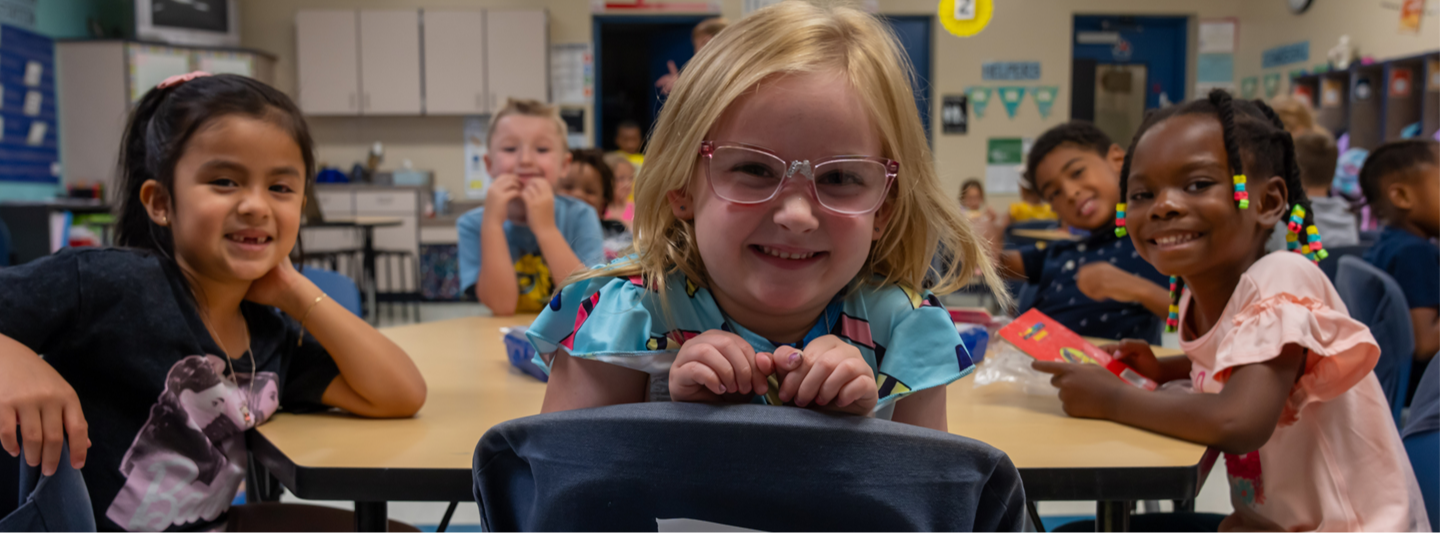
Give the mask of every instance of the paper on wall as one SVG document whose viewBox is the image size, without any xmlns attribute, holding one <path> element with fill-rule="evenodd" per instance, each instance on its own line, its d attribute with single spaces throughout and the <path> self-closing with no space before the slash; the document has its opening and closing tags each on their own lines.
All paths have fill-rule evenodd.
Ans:
<svg viewBox="0 0 1440 533">
<path fill-rule="evenodd" d="M 594 87 L 594 65 L 592 47 L 591 43 L 562 43 L 551 45 L 551 79 L 554 103 L 560 105 L 583 105 L 589 103 L 593 97 Z"/>
<path fill-rule="evenodd" d="M 1233 53 L 1235 49 L 1237 22 L 1233 19 L 1216 19 L 1214 20 L 1201 20 L 1199 27 L 1199 39 L 1198 53 L 1202 54 L 1217 53 Z"/>
<path fill-rule="evenodd" d="M 471 116 L 465 118 L 463 132 L 465 167 L 464 194 L 467 199 L 484 199 L 491 178 L 486 171 L 483 159 L 486 152 L 486 129 L 488 125 L 489 116 Z"/>
</svg>

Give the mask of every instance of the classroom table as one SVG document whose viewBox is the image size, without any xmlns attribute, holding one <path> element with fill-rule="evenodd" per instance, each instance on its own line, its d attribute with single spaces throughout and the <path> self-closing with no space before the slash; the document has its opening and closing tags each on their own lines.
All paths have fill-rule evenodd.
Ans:
<svg viewBox="0 0 1440 533">
<path fill-rule="evenodd" d="M 1013 236 L 1046 241 L 1079 240 L 1080 237 L 1062 229 L 1016 229 L 1011 232 Z"/>
<path fill-rule="evenodd" d="M 472 459 L 478 440 L 489 428 L 502 422 L 539 413 L 546 385 L 510 366 L 505 355 L 499 327 L 530 324 L 534 315 L 507 317 L 474 317 L 381 329 L 412 356 L 428 384 L 428 400 L 418 415 L 411 419 L 369 420 L 335 412 L 299 415 L 280 413 L 248 435 L 250 448 L 258 463 L 298 497 L 306 499 L 354 501 L 358 531 L 384 530 L 387 501 L 473 502 Z M 1133 501 L 1145 499 L 1189 499 L 1195 497 L 1215 457 L 1203 447 L 1105 421 L 1072 419 L 1064 415 L 1057 397 L 1028 394 L 1001 384 L 975 389 L 972 376 L 953 383 L 947 391 L 949 431 L 979 440 L 1006 452 L 1021 472 L 1028 500 L 1099 500 L 1097 526 L 1123 531 Z"/>
<path fill-rule="evenodd" d="M 375 264 L 376 254 L 373 243 L 374 239 L 374 228 L 399 226 L 403 223 L 402 219 L 394 217 L 364 216 L 338 216 L 336 217 L 325 217 L 323 221 L 306 222 L 305 228 L 319 228 L 334 227 L 359 229 L 362 235 L 362 278 L 360 284 L 364 294 L 368 319 L 372 324 L 378 321 L 377 303 L 376 272 Z"/>
</svg>

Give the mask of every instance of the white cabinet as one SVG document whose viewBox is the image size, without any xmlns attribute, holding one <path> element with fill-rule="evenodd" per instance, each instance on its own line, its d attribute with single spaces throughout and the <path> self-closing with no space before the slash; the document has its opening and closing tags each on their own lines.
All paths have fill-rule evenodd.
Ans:
<svg viewBox="0 0 1440 533">
<path fill-rule="evenodd" d="M 300 10 L 297 15 L 297 62 L 301 111 L 313 115 L 443 115 L 491 113 L 503 105 L 507 98 L 523 98 L 548 101 L 548 21 L 544 10 Z"/>
<path fill-rule="evenodd" d="M 424 45 L 425 113 L 432 115 L 457 114 L 481 114 L 491 111 L 486 93 L 485 40 L 485 13 L 481 11 L 446 11 L 425 9 L 423 13 L 424 33 Z"/>
<path fill-rule="evenodd" d="M 302 10 L 297 13 L 296 24 L 297 65 L 299 89 L 299 105 L 304 112 L 310 114 L 357 114 L 361 111 L 360 92 L 358 13 L 353 10 Z"/>
<path fill-rule="evenodd" d="M 485 19 L 485 53 L 488 75 L 488 91 L 492 109 L 498 110 L 508 98 L 523 98 L 548 101 L 548 30 L 545 11 L 537 10 L 488 10 Z"/>
<path fill-rule="evenodd" d="M 367 115 L 418 115 L 421 111 L 421 65 L 419 13 L 415 10 L 362 10 L 359 14 L 359 39 L 361 113 Z"/>
</svg>

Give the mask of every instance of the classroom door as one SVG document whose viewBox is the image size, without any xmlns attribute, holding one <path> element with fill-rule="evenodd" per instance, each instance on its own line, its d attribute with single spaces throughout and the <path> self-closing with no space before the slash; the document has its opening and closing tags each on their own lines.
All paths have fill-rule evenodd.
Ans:
<svg viewBox="0 0 1440 533">
<path fill-rule="evenodd" d="M 655 86 L 655 82 L 669 71 L 667 62 L 673 61 L 678 68 L 683 68 L 694 55 L 691 33 L 696 24 L 704 20 L 707 16 L 667 16 L 602 15 L 594 17 L 593 31 L 596 80 L 596 123 L 594 145 L 607 151 L 615 150 L 614 137 L 618 124 L 628 120 L 638 123 L 647 139 L 665 99 Z"/>
<path fill-rule="evenodd" d="M 917 109 L 928 140 L 931 136 L 931 85 L 929 81 L 931 73 L 931 29 L 934 17 L 929 16 L 884 16 L 883 19 L 891 26 L 914 69 L 914 77 L 911 82 Z"/>
<path fill-rule="evenodd" d="M 1104 120 L 1116 131 L 1107 131 L 1117 143 L 1127 143 L 1139 122 L 1129 118 L 1140 103 L 1134 100 L 1143 100 L 1143 109 L 1154 109 L 1187 99 L 1188 17 L 1114 16 L 1074 16 L 1072 79 L 1072 99 L 1086 98 L 1086 102 L 1073 102 L 1071 118 L 1101 123 L 1101 114 L 1109 114 Z"/>
</svg>

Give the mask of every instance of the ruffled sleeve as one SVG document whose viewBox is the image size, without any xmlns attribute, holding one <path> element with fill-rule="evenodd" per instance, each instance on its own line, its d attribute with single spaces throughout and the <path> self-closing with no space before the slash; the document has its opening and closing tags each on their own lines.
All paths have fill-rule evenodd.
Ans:
<svg viewBox="0 0 1440 533">
<path fill-rule="evenodd" d="M 1216 382 L 1226 382 L 1233 367 L 1263 362 L 1278 356 L 1285 345 L 1296 344 L 1308 350 L 1304 373 L 1292 389 L 1280 420 L 1281 427 L 1294 423 L 1305 406 L 1311 403 L 1330 400 L 1347 391 L 1372 371 L 1379 357 L 1379 348 L 1368 328 L 1341 310 L 1337 310 L 1314 298 L 1285 293 L 1279 293 L 1251 302 L 1233 317 L 1233 329 L 1217 349 L 1214 370 Z"/>
<path fill-rule="evenodd" d="M 569 285 L 558 292 L 528 330 L 527 334 L 537 353 L 533 361 L 548 372 L 555 352 L 563 348 L 570 356 L 607 362 L 650 373 L 663 373 L 668 371 L 678 349 L 678 343 L 669 342 L 665 335 L 654 333 L 660 325 L 651 312 L 658 295 L 627 278 L 596 278 Z"/>
</svg>

